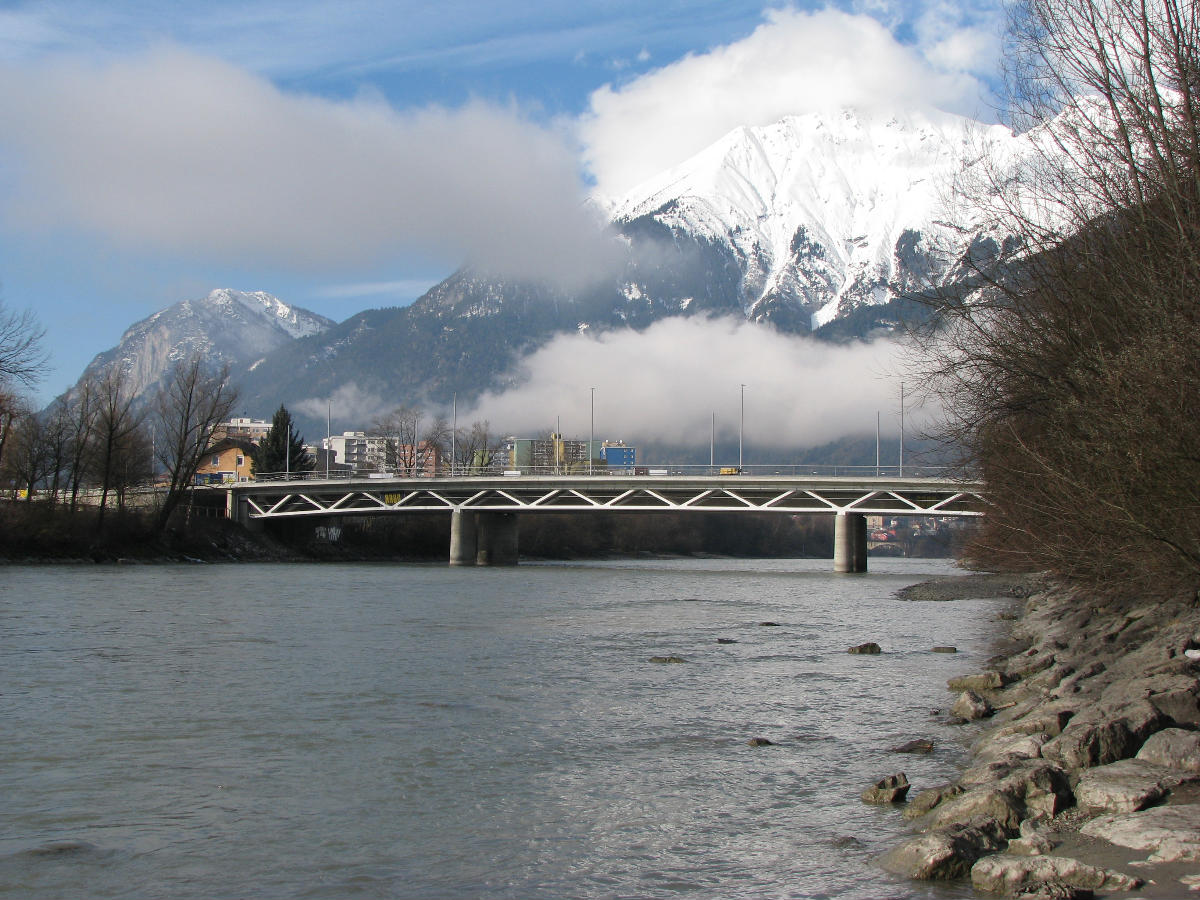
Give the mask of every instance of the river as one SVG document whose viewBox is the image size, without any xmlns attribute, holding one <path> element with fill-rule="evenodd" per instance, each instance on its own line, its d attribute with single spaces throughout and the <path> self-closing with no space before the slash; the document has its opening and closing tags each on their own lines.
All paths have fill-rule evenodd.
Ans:
<svg viewBox="0 0 1200 900">
<path fill-rule="evenodd" d="M 897 588 L 955 569 L 945 561 L 872 559 L 870 575 L 833 576 L 828 560 L 685 560 L 530 564 L 504 570 L 408 565 L 11 566 L 0 571 L 0 896 L 28 898 L 607 898 L 970 897 L 969 886 L 930 886 L 894 879 L 871 860 L 906 830 L 898 810 L 864 805 L 857 796 L 873 779 L 904 770 L 916 790 L 947 781 L 963 763 L 968 732 L 932 722 L 929 711 L 950 703 L 944 680 L 983 665 L 1004 600 L 904 604 L 891 597 Z M 927 756 L 896 755 L 886 749 L 913 737 L 934 737 L 937 751 Z M 884 646 L 881 656 L 850 656 L 845 649 L 868 640 Z M 686 661 L 660 665 L 649 658 L 669 654 Z M 956 655 L 930 653 L 945 643 L 959 647 Z M 775 746 L 749 747 L 754 737 L 769 738 Z"/>
</svg>

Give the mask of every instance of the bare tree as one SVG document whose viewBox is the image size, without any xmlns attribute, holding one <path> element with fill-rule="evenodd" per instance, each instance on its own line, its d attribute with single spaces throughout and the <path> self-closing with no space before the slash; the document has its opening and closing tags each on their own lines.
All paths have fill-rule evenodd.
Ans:
<svg viewBox="0 0 1200 900">
<path fill-rule="evenodd" d="M 97 406 L 92 434 L 95 452 L 96 472 L 100 479 L 101 491 L 97 528 L 102 527 L 109 494 L 115 487 L 126 482 L 125 475 L 133 448 L 130 443 L 142 422 L 142 416 L 135 407 L 127 373 L 117 364 L 108 369 L 95 386 L 94 402 Z"/>
<path fill-rule="evenodd" d="M 63 397 L 69 415 L 66 474 L 70 491 L 69 510 L 73 513 L 77 507 L 80 489 L 89 476 L 94 463 L 94 430 L 100 406 L 97 400 L 99 381 L 95 378 L 88 378 Z"/>
<path fill-rule="evenodd" d="M 424 424 L 424 413 L 416 407 L 402 406 L 374 422 L 369 433 L 384 440 L 385 467 L 398 473 L 411 476 L 421 474 L 442 454 L 449 437 L 449 425 L 444 417 L 437 417 L 428 424 Z"/>
<path fill-rule="evenodd" d="M 157 431 L 156 458 L 163 464 L 167 477 L 167 488 L 159 509 L 157 522 L 159 529 L 165 526 L 194 480 L 217 426 L 228 419 L 237 399 L 237 390 L 228 384 L 229 370 L 228 364 L 215 372 L 208 370 L 199 354 L 178 362 L 167 376 L 154 401 Z"/>
<path fill-rule="evenodd" d="M 488 420 L 477 420 L 465 429 L 460 428 L 456 433 L 454 465 L 457 471 L 475 472 L 490 465 L 492 456 L 498 447 L 498 440 L 490 432 L 490 424 Z"/>
<path fill-rule="evenodd" d="M 6 467 L 14 486 L 19 485 L 26 492 L 26 502 L 33 502 L 38 485 L 48 473 L 48 456 L 42 417 L 34 413 L 29 413 L 19 419 L 15 427 L 11 450 L 8 456 Z"/>
<path fill-rule="evenodd" d="M 4 303 L 0 300 L 0 388 L 17 383 L 31 388 L 45 372 L 46 357 L 41 348 L 44 331 L 30 311 L 17 312 L 6 309 Z"/>
<path fill-rule="evenodd" d="M 1200 378 L 1200 305 L 1194 300 L 1200 269 L 1200 19 L 1197 4 L 1163 0 L 1023 0 L 1012 8 L 1009 79 L 1014 119 L 1028 134 L 1033 153 L 1008 170 L 994 172 L 987 188 L 998 232 L 1013 235 L 1018 258 L 987 257 L 968 260 L 983 287 L 969 302 L 941 298 L 942 329 L 924 344 L 927 382 L 948 411 L 943 436 L 965 450 L 964 461 L 985 478 L 993 507 L 971 551 L 991 565 L 1047 569 L 1103 590 L 1168 590 L 1200 580 L 1200 407 L 1194 386 Z"/>
</svg>

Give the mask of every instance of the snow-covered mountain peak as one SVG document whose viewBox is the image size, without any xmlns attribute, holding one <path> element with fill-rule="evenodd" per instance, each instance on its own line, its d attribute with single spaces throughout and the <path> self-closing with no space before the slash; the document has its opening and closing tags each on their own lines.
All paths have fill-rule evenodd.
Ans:
<svg viewBox="0 0 1200 900">
<path fill-rule="evenodd" d="M 333 322 L 309 312 L 292 307 L 270 294 L 262 291 L 244 292 L 228 289 L 216 289 L 200 302 L 221 310 L 226 314 L 246 314 L 271 324 L 294 338 L 304 337 L 319 333 L 327 328 Z"/>
<path fill-rule="evenodd" d="M 978 155 L 992 156 L 996 145 L 1015 140 L 1007 130 L 936 110 L 881 111 L 845 110 L 789 116 L 769 125 L 738 127 L 690 159 L 635 188 L 614 206 L 613 219 L 618 225 L 649 216 L 676 231 L 730 246 L 746 263 L 742 306 L 751 318 L 765 300 L 788 296 L 810 316 L 814 327 L 836 316 L 848 296 L 861 303 L 888 300 L 898 276 L 896 259 L 899 243 L 920 244 L 925 255 L 962 243 L 962 228 L 938 224 L 961 218 L 961 210 L 950 213 L 953 183 Z"/>
</svg>

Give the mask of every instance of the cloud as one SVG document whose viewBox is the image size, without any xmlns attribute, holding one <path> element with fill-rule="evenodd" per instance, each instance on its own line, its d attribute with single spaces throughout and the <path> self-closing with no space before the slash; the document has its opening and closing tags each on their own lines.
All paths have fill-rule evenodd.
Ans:
<svg viewBox="0 0 1200 900">
<path fill-rule="evenodd" d="M 589 109 L 578 124 L 585 158 L 602 194 L 615 198 L 662 171 L 681 162 L 738 126 L 769 124 L 787 115 L 849 107 L 882 108 L 929 106 L 968 115 L 978 115 L 987 92 L 968 57 L 984 45 L 952 29 L 929 35 L 929 56 L 921 46 L 905 46 L 874 18 L 827 9 L 814 12 L 775 10 L 766 12 L 767 21 L 744 39 L 701 54 L 691 54 L 619 87 L 604 86 L 591 94 Z"/>
<path fill-rule="evenodd" d="M 355 383 L 347 383 L 338 387 L 327 397 L 307 398 L 293 403 L 294 412 L 313 420 L 324 423 L 328 410 L 332 416 L 334 434 L 346 429 L 360 430 L 396 405 L 394 399 L 389 400 L 377 394 L 362 389 Z"/>
<path fill-rule="evenodd" d="M 522 361 L 518 387 L 483 396 L 473 411 L 459 411 L 459 422 L 479 417 L 511 432 L 527 435 L 554 429 L 559 418 L 565 435 L 586 438 L 590 428 L 591 387 L 595 387 L 596 439 L 623 439 L 630 443 L 647 442 L 708 446 L 715 411 L 719 439 L 737 439 L 742 384 L 745 384 L 745 444 L 794 449 L 816 446 L 847 435 L 874 433 L 877 411 L 881 411 L 884 432 L 898 435 L 899 372 L 903 371 L 905 347 L 893 339 L 839 346 L 806 337 L 787 335 L 737 319 L 668 318 L 641 332 L 609 332 L 601 335 L 573 334 L 557 338 Z M 915 429 L 921 413 L 909 409 L 908 425 Z"/>
<path fill-rule="evenodd" d="M 99 65 L 60 61 L 0 69 L 0 170 L 7 169 L 4 208 L 9 228 L 81 230 L 138 251 L 168 251 L 213 259 L 315 269 L 383 261 L 402 253 L 426 253 L 454 265 L 465 257 L 494 273 L 564 280 L 593 276 L 608 264 L 607 248 L 583 199 L 576 156 L 560 135 L 527 121 L 515 111 L 475 102 L 457 110 L 430 108 L 401 114 L 374 96 L 341 102 L 286 92 L 239 67 L 168 46 L 122 62 Z"/>
</svg>

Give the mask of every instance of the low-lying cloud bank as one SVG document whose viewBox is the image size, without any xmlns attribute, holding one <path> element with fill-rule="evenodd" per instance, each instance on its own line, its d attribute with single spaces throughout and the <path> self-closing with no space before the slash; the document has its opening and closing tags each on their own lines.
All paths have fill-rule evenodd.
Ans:
<svg viewBox="0 0 1200 900">
<path fill-rule="evenodd" d="M 528 435 L 561 427 L 567 437 L 587 438 L 591 425 L 592 390 L 594 386 L 596 438 L 708 447 L 714 412 L 719 440 L 736 439 L 744 384 L 746 445 L 796 449 L 816 446 L 850 435 L 874 435 L 878 410 L 884 436 L 899 434 L 899 393 L 906 349 L 898 339 L 840 345 L 782 333 L 736 319 L 671 318 L 640 332 L 622 331 L 593 336 L 585 333 L 560 336 L 522 361 L 516 388 L 484 395 L 471 411 L 459 407 L 459 422 L 487 418 L 497 430 Z M 928 411 L 908 407 L 905 426 L 911 431 L 928 418 Z"/>
<path fill-rule="evenodd" d="M 345 267 L 388 259 L 400 252 L 424 252 L 453 264 L 468 259 L 496 274 L 543 278 L 570 286 L 606 271 L 612 250 L 586 204 L 575 151 L 554 131 L 534 124 L 516 111 L 476 102 L 455 110 L 434 107 L 400 113 L 375 95 L 342 102 L 284 91 L 245 69 L 170 45 L 139 56 L 103 65 L 62 59 L 0 69 L 0 150 L 4 211 L 10 226 L 92 234 L 123 248 L 270 263 L 295 268 Z"/>
</svg>

